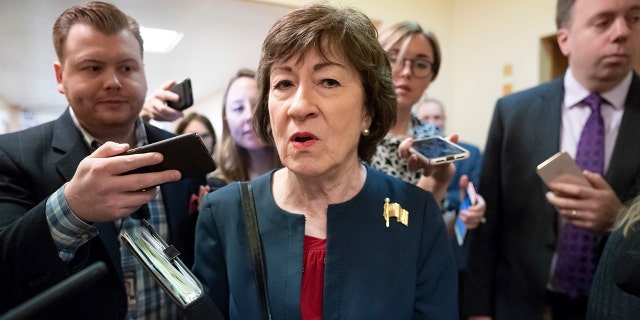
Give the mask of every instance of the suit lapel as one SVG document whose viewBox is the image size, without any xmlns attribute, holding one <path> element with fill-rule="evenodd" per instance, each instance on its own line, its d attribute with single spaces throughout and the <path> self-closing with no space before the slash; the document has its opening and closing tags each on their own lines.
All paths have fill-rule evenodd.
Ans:
<svg viewBox="0 0 640 320">
<path fill-rule="evenodd" d="M 640 162 L 636 161 L 640 158 L 640 134 L 638 134 L 637 128 L 640 123 L 640 78 L 634 73 L 625 104 L 625 108 L 614 150 L 611 159 L 610 165 L 605 177 L 611 186 L 623 201 L 627 200 L 635 196 L 638 190 L 638 183 L 637 178 L 640 174 Z"/>
<path fill-rule="evenodd" d="M 70 114 L 68 108 L 63 115 L 55 122 L 52 141 L 53 154 L 57 156 L 54 161 L 57 170 L 61 174 L 65 181 L 69 181 L 73 176 L 79 164 L 85 157 L 89 155 L 89 150 L 82 138 L 80 131 L 76 128 Z"/>
<path fill-rule="evenodd" d="M 549 90 L 543 90 L 543 95 L 541 95 L 537 106 L 534 106 L 534 111 L 531 119 L 523 119 L 523 121 L 532 121 L 537 124 L 533 128 L 538 128 L 534 134 L 536 135 L 537 146 L 533 147 L 538 151 L 534 151 L 536 158 L 536 163 L 540 163 L 559 151 L 560 147 L 560 131 L 562 123 L 561 118 L 561 111 L 563 92 L 564 92 L 562 78 L 560 78 L 549 84 L 550 86 Z"/>
<path fill-rule="evenodd" d="M 560 135 L 562 123 L 562 109 L 564 93 L 563 76 L 551 83 L 551 88 L 543 98 L 543 106 L 541 115 L 544 119 L 539 119 L 545 124 L 544 131 L 539 133 L 543 136 L 541 146 L 542 153 L 539 154 L 543 157 L 539 163 L 545 160 L 552 155 L 560 151 Z M 558 231 L 558 214 L 549 202 L 544 201 L 546 209 L 549 214 L 550 222 L 553 227 L 547 235 L 547 243 L 551 248 L 557 243 Z M 546 189 L 546 188 L 540 179 L 539 183 Z"/>
</svg>

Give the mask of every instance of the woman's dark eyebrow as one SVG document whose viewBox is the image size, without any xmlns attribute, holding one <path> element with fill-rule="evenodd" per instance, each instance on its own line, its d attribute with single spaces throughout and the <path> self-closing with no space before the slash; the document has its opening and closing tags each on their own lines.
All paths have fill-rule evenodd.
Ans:
<svg viewBox="0 0 640 320">
<path fill-rule="evenodd" d="M 320 70 L 327 67 L 332 66 L 336 66 L 341 68 L 345 68 L 346 67 L 342 64 L 333 62 L 322 62 L 324 63 L 319 63 L 315 65 L 314 66 L 314 71 Z"/>
</svg>

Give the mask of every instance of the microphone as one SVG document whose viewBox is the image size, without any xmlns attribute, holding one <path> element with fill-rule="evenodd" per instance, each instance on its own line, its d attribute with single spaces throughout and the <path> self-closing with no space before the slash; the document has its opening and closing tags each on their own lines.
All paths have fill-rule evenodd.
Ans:
<svg viewBox="0 0 640 320">
<path fill-rule="evenodd" d="M 4 315 L 0 316 L 0 320 L 5 320 L 26 319 L 34 317 L 41 311 L 52 304 L 62 299 L 79 290 L 87 287 L 95 281 L 103 276 L 107 273 L 107 267 L 104 261 L 98 261 L 67 278 L 23 303 L 5 313 Z"/>
<path fill-rule="evenodd" d="M 627 293 L 640 297 L 640 250 L 630 250 L 622 253 L 615 261 L 615 267 L 618 271 L 614 276 L 615 284 L 622 290 Z"/>
</svg>

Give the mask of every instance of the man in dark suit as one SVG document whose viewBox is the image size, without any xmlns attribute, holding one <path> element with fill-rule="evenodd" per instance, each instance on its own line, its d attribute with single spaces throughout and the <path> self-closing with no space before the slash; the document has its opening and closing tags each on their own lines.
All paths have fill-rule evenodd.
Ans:
<svg viewBox="0 0 640 320">
<path fill-rule="evenodd" d="M 54 43 L 59 61 L 54 64 L 59 92 L 66 95 L 70 107 L 57 120 L 29 129 L 0 136 L 0 289 L 0 314 L 98 261 L 105 261 L 109 272 L 87 288 L 75 293 L 42 312 L 43 317 L 61 319 L 114 319 L 150 316 L 154 318 L 173 319 L 177 317 L 177 308 L 118 239 L 119 232 L 134 229 L 141 223 L 129 215 L 135 212 L 149 214 L 148 221 L 167 242 L 175 245 L 185 263 L 190 266 L 193 261 L 194 232 L 196 216 L 189 213 L 189 200 L 205 179 L 182 179 L 178 170 L 137 174 L 124 174 L 131 170 L 161 162 L 162 154 L 155 153 L 115 157 L 129 148 L 166 139 L 173 134 L 144 124 L 138 115 L 143 105 L 147 88 L 142 57 L 142 42 L 136 22 L 111 4 L 92 2 L 70 8 L 61 14 L 54 25 Z M 125 292 L 125 282 L 129 284 L 129 292 Z"/>
<path fill-rule="evenodd" d="M 640 0 L 603 1 L 581 0 L 559 0 L 557 9 L 558 43 L 563 53 L 568 57 L 569 67 L 563 78 L 502 98 L 497 102 L 485 150 L 479 189 L 487 202 L 486 223 L 469 233 L 470 245 L 465 294 L 468 314 L 474 319 L 584 319 L 588 291 L 575 295 L 560 280 L 556 271 L 560 237 L 568 224 L 594 232 L 601 248 L 625 201 L 637 194 L 640 177 L 640 136 L 637 128 L 640 123 L 640 77 L 631 69 L 640 49 Z M 536 175 L 536 166 L 559 151 L 565 151 L 575 158 L 582 129 L 592 112 L 583 99 L 595 92 L 604 99 L 600 106 L 604 125 L 603 175 L 584 169 L 583 174 L 590 186 L 556 182 L 547 187 Z M 587 267 L 582 261 L 574 265 L 577 271 Z"/>
</svg>

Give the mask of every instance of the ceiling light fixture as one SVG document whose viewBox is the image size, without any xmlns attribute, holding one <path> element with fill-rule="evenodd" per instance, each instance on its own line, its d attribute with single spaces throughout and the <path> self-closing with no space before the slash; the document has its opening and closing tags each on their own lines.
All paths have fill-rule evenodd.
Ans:
<svg viewBox="0 0 640 320">
<path fill-rule="evenodd" d="M 140 31 L 144 42 L 144 51 L 146 52 L 167 53 L 171 51 L 183 37 L 183 33 L 171 30 L 159 29 L 154 28 L 140 27 Z"/>
</svg>

